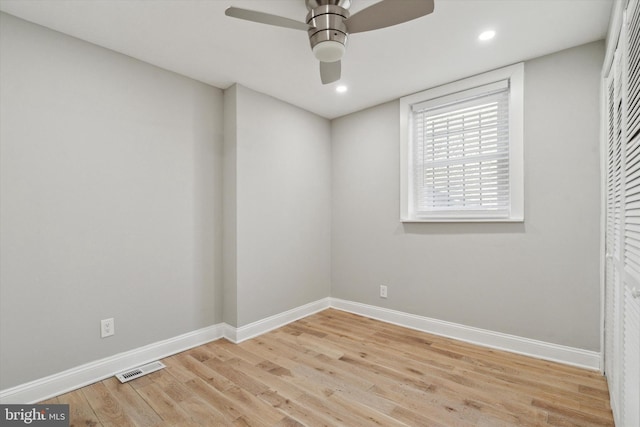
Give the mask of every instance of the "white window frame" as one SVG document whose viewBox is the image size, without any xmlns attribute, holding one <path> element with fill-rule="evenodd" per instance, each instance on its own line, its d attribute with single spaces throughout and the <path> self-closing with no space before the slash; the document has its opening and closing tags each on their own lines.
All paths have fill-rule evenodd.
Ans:
<svg viewBox="0 0 640 427">
<path fill-rule="evenodd" d="M 400 180 L 401 222 L 524 222 L 524 109 L 523 105 L 524 77 L 524 63 L 513 65 L 481 74 L 423 91 L 400 99 Z M 412 106 L 428 102 L 438 102 L 438 98 L 447 99 L 461 92 L 470 90 L 504 80 L 509 81 L 509 167 L 510 207 L 508 216 L 493 216 L 489 214 L 468 215 L 451 213 L 445 216 L 438 216 L 418 217 L 415 213 L 413 201 L 413 164 L 412 155 L 413 137 L 412 133 L 413 125 L 413 117 Z"/>
</svg>

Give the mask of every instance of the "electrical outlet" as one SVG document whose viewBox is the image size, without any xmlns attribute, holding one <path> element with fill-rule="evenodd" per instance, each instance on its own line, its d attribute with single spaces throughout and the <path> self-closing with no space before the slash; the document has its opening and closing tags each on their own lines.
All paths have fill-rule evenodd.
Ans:
<svg viewBox="0 0 640 427">
<path fill-rule="evenodd" d="M 101 337 L 103 338 L 114 335 L 115 331 L 114 318 L 108 318 L 110 319 L 105 319 L 101 320 Z"/>
<path fill-rule="evenodd" d="M 381 285 L 380 288 L 380 297 L 383 298 L 387 298 L 387 286 L 385 285 Z"/>
</svg>

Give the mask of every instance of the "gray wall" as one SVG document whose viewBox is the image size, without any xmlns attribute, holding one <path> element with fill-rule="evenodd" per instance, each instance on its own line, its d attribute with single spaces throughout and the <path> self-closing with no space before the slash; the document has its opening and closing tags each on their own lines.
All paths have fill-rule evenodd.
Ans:
<svg viewBox="0 0 640 427">
<path fill-rule="evenodd" d="M 222 322 L 221 232 L 223 94 L 219 90 L 110 51 L 2 14 L 0 24 L 0 198 L 0 346 L 0 390 L 107 356 Z M 102 340 L 99 335 L 100 318 L 115 317 L 115 336 Z"/>
<path fill-rule="evenodd" d="M 225 170 L 235 170 L 235 176 L 225 182 L 225 204 L 233 205 L 224 209 L 235 210 L 232 221 L 225 224 L 225 246 L 236 252 L 225 259 L 225 270 L 231 270 L 229 277 L 235 279 L 235 283 L 225 283 L 225 289 L 236 293 L 235 319 L 225 311 L 225 320 L 235 326 L 241 326 L 329 296 L 330 288 L 330 247 L 331 189 L 330 178 L 331 162 L 330 122 L 311 113 L 242 86 L 237 85 L 225 91 L 225 110 L 235 110 L 235 117 L 225 116 L 225 126 L 235 124 L 235 130 L 226 129 L 225 152 Z M 233 162 L 232 166 L 226 165 L 227 160 Z"/>
<path fill-rule="evenodd" d="M 237 86 L 235 85 L 224 91 L 224 135 L 223 168 L 223 250 L 222 258 L 223 266 L 223 319 L 225 323 L 237 327 L 237 222 L 236 218 L 237 214 L 237 147 Z"/>
<path fill-rule="evenodd" d="M 599 230 L 600 177 L 599 172 L 599 77 L 604 54 L 604 42 L 597 42 L 525 62 L 525 222 L 517 224 L 438 223 L 402 224 L 399 220 L 399 102 L 392 102 L 332 121 L 332 296 L 471 326 L 589 350 L 598 350 L 600 341 Z M 379 287 L 388 284 L 388 299 L 378 298 Z"/>
</svg>

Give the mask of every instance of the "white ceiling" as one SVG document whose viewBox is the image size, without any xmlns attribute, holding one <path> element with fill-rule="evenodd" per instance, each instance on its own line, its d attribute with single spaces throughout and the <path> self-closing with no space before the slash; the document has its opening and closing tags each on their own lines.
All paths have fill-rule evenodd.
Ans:
<svg viewBox="0 0 640 427">
<path fill-rule="evenodd" d="M 223 11 L 230 5 L 267 12 L 303 21 L 307 11 L 302 0 L 0 0 L 0 10 L 27 20 L 85 40 L 223 89 L 237 83 L 270 95 L 325 117 L 334 118 L 434 86 L 495 68 L 604 38 L 614 0 L 436 0 L 433 14 L 401 25 L 351 36 L 343 62 L 342 84 L 348 85 L 348 93 L 336 94 L 334 84 L 323 86 L 320 82 L 318 64 L 311 53 L 306 32 L 257 24 L 226 17 Z M 491 42 L 480 43 L 477 38 L 478 33 L 487 28 L 495 29 L 498 35 Z M 376 0 L 352 0 L 351 14 L 372 4 Z"/>
</svg>

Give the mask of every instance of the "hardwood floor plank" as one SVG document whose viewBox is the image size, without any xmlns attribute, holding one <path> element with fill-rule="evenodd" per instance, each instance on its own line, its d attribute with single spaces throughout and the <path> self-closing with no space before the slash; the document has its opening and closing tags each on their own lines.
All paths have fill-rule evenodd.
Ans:
<svg viewBox="0 0 640 427">
<path fill-rule="evenodd" d="M 262 399 L 287 415 L 287 418 L 291 418 L 304 425 L 310 426 L 323 425 L 331 425 L 331 420 L 316 411 L 310 410 L 310 408 L 300 405 L 297 401 L 286 398 L 277 392 L 278 391 L 270 390 L 258 396 Z"/>
<path fill-rule="evenodd" d="M 197 378 L 189 381 L 184 384 L 191 389 L 197 397 L 198 399 L 203 401 L 220 413 L 223 417 L 224 425 L 229 425 L 237 419 L 243 416 L 243 414 L 227 396 L 200 378 Z M 193 399 L 189 399 L 188 401 L 195 400 Z"/>
<path fill-rule="evenodd" d="M 358 426 L 373 425 L 367 418 L 363 418 L 359 415 L 345 409 L 344 406 L 336 403 L 335 399 L 331 399 L 331 395 L 323 398 L 310 394 L 304 394 L 298 399 L 301 405 L 311 408 L 314 411 L 330 419 L 332 423 L 329 425 L 350 426 Z"/>
<path fill-rule="evenodd" d="M 267 391 L 258 394 L 261 395 L 277 389 L 279 394 L 288 399 L 294 400 L 301 395 L 305 393 L 305 390 L 289 382 L 285 381 L 280 377 L 285 374 L 279 368 L 275 368 L 267 362 L 255 366 L 244 360 L 239 358 L 229 360 L 226 363 L 238 370 L 241 371 L 259 381 L 267 387 Z"/>
<path fill-rule="evenodd" d="M 440 427 L 463 426 L 485 427 L 572 426 L 613 426 L 606 380 L 599 373 L 475 345 L 400 327 L 342 311 L 327 309 L 240 344 L 220 340 L 162 359 L 167 368 L 124 384 L 112 378 L 45 401 L 49 403 L 69 403 L 72 426 L 181 426 L 429 426 Z"/>
<path fill-rule="evenodd" d="M 97 427 L 102 425 L 84 394 L 81 390 L 77 390 L 58 396 L 58 402 L 60 403 L 69 404 L 70 427 Z"/>
<path fill-rule="evenodd" d="M 210 402 L 198 396 L 189 398 L 179 403 L 179 405 L 189 416 L 196 425 L 212 425 L 216 426 L 231 425 L 232 423 L 226 415 L 210 404 Z"/>
<path fill-rule="evenodd" d="M 546 410 L 557 415 L 563 416 L 567 418 L 581 422 L 584 424 L 604 426 L 613 426 L 613 422 L 607 417 L 589 414 L 583 411 L 579 411 L 564 407 L 552 401 L 544 401 L 537 399 L 533 399 L 532 405 Z"/>
<path fill-rule="evenodd" d="M 234 368 L 234 367 L 226 362 L 223 362 L 216 358 L 208 360 L 204 364 L 222 375 L 235 385 L 240 387 L 252 394 L 255 395 L 265 392 L 269 389 L 266 385 L 259 381 Z"/>
<path fill-rule="evenodd" d="M 182 353 L 176 356 L 176 360 L 187 370 L 195 374 L 200 378 L 205 380 L 219 390 L 223 391 L 235 386 L 235 384 L 219 373 L 202 363 L 193 358 L 189 353 Z"/>
<path fill-rule="evenodd" d="M 226 391 L 226 393 L 234 403 L 241 408 L 245 417 L 252 422 L 251 425 L 263 425 L 270 426 L 279 422 L 285 417 L 284 414 L 266 402 L 262 400 L 245 390 L 239 387 L 235 387 Z"/>
<path fill-rule="evenodd" d="M 171 425 L 176 425 L 193 426 L 198 425 L 182 407 L 168 395 L 155 383 L 151 383 L 137 389 L 137 391 L 141 396 L 165 422 Z"/>
<path fill-rule="evenodd" d="M 135 427 L 136 425 L 130 415 L 125 412 L 117 400 L 102 382 L 99 382 L 82 389 L 82 392 L 91 406 L 102 425 L 106 427 Z"/>
<path fill-rule="evenodd" d="M 181 383 L 185 383 L 193 379 L 199 378 L 196 373 L 192 372 L 181 363 L 177 358 L 184 353 L 180 353 L 164 359 L 162 361 L 167 367 L 167 371 Z"/>
<path fill-rule="evenodd" d="M 262 357 L 244 349 L 241 344 L 235 344 L 225 339 L 220 340 L 215 342 L 211 344 L 213 344 L 222 351 L 224 351 L 228 354 L 232 355 L 231 359 L 232 358 L 240 358 L 244 360 L 253 365 L 257 365 L 265 360 Z"/>
<path fill-rule="evenodd" d="M 379 410 L 379 408 L 371 406 L 361 403 L 357 400 L 353 399 L 353 395 L 348 395 L 340 391 L 337 391 L 329 397 L 329 400 L 333 401 L 346 412 L 356 416 L 365 421 L 367 425 L 390 426 L 406 426 L 406 424 L 390 416 Z"/>
<path fill-rule="evenodd" d="M 195 396 L 192 391 L 191 391 L 182 383 L 171 374 L 176 371 L 164 369 L 164 370 L 157 371 L 148 376 L 153 377 L 152 383 L 159 387 L 162 391 L 164 393 L 175 402 L 179 403 Z"/>
<path fill-rule="evenodd" d="M 442 427 L 450 427 L 442 422 L 437 421 L 429 415 L 426 411 L 422 410 L 418 412 L 410 410 L 401 406 L 398 406 L 392 411 L 390 415 L 396 419 L 404 423 L 408 426 L 419 426 Z"/>
<path fill-rule="evenodd" d="M 115 397 L 125 413 L 129 414 L 136 426 L 143 427 L 150 427 L 160 423 L 161 419 L 158 415 L 136 391 L 131 387 L 130 383 L 122 383 L 114 377 L 112 377 L 102 381 L 106 388 L 110 391 L 111 395 Z"/>
<path fill-rule="evenodd" d="M 274 426 L 279 427 L 304 427 L 304 424 L 303 424 L 299 422 L 294 419 L 287 417 L 277 424 Z"/>
</svg>

